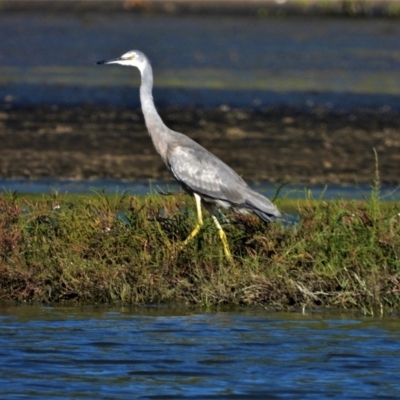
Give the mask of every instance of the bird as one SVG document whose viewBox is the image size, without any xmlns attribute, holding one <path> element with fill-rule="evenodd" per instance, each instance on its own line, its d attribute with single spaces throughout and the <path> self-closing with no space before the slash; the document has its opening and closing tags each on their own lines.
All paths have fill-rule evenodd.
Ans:
<svg viewBox="0 0 400 400">
<path fill-rule="evenodd" d="M 276 206 L 266 197 L 251 189 L 245 181 L 232 169 L 215 155 L 184 134 L 171 130 L 165 125 L 157 111 L 152 95 L 153 85 L 153 73 L 150 61 L 144 53 L 138 50 L 131 50 L 119 57 L 96 62 L 99 64 L 118 64 L 137 68 L 141 74 L 140 97 L 141 106 L 147 129 L 156 150 L 161 157 L 170 173 L 187 193 L 194 196 L 197 214 L 197 224 L 184 242 L 184 246 L 198 234 L 203 224 L 201 203 L 209 211 L 216 226 L 222 243 L 225 256 L 231 261 L 232 257 L 226 235 L 217 217 L 219 209 L 232 209 L 237 213 L 245 214 L 253 213 L 268 223 L 282 216 Z"/>
</svg>

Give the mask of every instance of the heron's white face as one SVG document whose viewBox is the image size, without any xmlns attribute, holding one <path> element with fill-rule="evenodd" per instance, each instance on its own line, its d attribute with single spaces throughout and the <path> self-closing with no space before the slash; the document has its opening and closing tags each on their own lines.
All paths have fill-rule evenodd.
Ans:
<svg viewBox="0 0 400 400">
<path fill-rule="evenodd" d="M 124 54 L 120 57 L 113 59 L 98 62 L 98 64 L 119 64 L 121 65 L 137 67 L 141 72 L 145 66 L 147 62 L 147 60 L 143 53 L 139 52 L 141 51 L 132 50 Z"/>
</svg>

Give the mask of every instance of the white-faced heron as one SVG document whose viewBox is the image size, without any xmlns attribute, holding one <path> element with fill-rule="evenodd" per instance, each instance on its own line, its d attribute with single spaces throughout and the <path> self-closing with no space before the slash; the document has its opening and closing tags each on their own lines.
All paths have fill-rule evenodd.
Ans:
<svg viewBox="0 0 400 400">
<path fill-rule="evenodd" d="M 164 124 L 155 107 L 152 95 L 153 81 L 153 74 L 150 62 L 143 52 L 134 50 L 128 52 L 117 58 L 98 62 L 97 64 L 119 64 L 138 68 L 141 74 L 140 99 L 146 125 L 155 148 L 162 158 L 171 174 L 188 193 L 194 196 L 196 203 L 198 221 L 195 227 L 184 243 L 186 243 L 197 235 L 203 222 L 201 208 L 201 199 L 210 212 L 219 232 L 225 254 L 231 260 L 231 255 L 225 233 L 222 228 L 215 214 L 215 208 L 231 208 L 236 212 L 244 214 L 253 212 L 266 222 L 270 222 L 281 215 L 275 206 L 267 198 L 251 189 L 242 178 L 216 156 L 188 137 L 170 129 Z"/>
</svg>

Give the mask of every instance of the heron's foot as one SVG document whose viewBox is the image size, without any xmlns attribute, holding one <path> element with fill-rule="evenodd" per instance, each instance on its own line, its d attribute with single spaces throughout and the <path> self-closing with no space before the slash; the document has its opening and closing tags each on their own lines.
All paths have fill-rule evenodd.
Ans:
<svg viewBox="0 0 400 400">
<path fill-rule="evenodd" d="M 218 231 L 221 241 L 223 245 L 224 254 L 229 261 L 233 261 L 233 259 L 229 246 L 226 235 L 224 231 L 218 222 L 217 228 L 218 226 Z M 190 234 L 185 240 L 182 244 L 181 246 L 182 250 L 188 243 L 190 241 L 198 234 L 201 228 L 201 224 L 198 223 Z"/>
<path fill-rule="evenodd" d="M 226 257 L 229 261 L 233 261 L 233 259 L 229 246 L 225 232 L 221 229 L 218 230 L 219 235 L 223 245 L 224 252 Z"/>
<path fill-rule="evenodd" d="M 212 215 L 212 217 L 216 226 L 218 230 L 219 235 L 223 245 L 224 252 L 226 257 L 229 261 L 233 261 L 233 258 L 230 251 L 229 246 L 226 235 L 219 222 L 216 216 L 214 215 Z"/>
<path fill-rule="evenodd" d="M 201 228 L 201 225 L 199 224 L 197 224 L 193 230 L 188 237 L 187 237 L 183 243 L 183 245 L 187 245 L 187 243 L 195 237 L 199 232 Z"/>
</svg>

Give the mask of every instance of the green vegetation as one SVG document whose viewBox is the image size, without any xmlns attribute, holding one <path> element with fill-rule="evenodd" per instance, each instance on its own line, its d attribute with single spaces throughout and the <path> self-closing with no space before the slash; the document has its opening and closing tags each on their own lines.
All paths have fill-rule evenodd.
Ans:
<svg viewBox="0 0 400 400">
<path fill-rule="evenodd" d="M 184 248 L 181 244 L 195 224 L 196 218 L 193 199 L 186 195 L 110 196 L 99 193 L 89 196 L 65 196 L 53 195 L 30 197 L 7 194 L 0 195 L 0 299 L 14 299 L 20 301 L 106 303 L 126 303 L 179 302 L 210 305 L 225 304 L 257 304 L 279 307 L 303 306 L 310 307 L 322 306 L 358 308 L 370 313 L 377 310 L 399 308 L 400 301 L 400 204 L 395 202 L 380 202 L 377 187 L 368 199 L 361 201 L 316 201 L 307 197 L 303 200 L 277 200 L 277 206 L 283 210 L 294 209 L 300 218 L 297 223 L 281 221 L 267 225 L 255 218 L 229 214 L 230 222 L 224 225 L 234 258 L 232 263 L 224 258 L 221 243 L 211 218 L 207 218 L 200 234 Z"/>
</svg>

